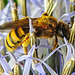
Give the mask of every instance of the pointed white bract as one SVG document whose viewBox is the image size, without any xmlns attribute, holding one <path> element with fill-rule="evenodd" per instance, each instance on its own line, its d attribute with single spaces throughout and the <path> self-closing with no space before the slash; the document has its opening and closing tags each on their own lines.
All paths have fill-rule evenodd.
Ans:
<svg viewBox="0 0 75 75">
<path fill-rule="evenodd" d="M 64 44 L 58 47 L 48 55 L 43 58 L 42 60 L 45 61 L 50 57 L 58 50 L 60 49 L 58 48 L 60 48 L 67 45 L 68 44 Z"/>
<path fill-rule="evenodd" d="M 17 59 L 17 61 L 21 61 L 26 60 L 24 67 L 23 74 L 24 75 L 28 75 L 29 73 L 32 62 L 32 59 L 38 60 L 40 62 L 45 65 L 49 72 L 53 75 L 57 75 L 55 71 L 50 67 L 43 61 L 37 58 L 34 58 L 32 57 L 34 52 L 35 46 L 35 44 L 34 44 L 31 49 L 28 53 L 28 55 L 24 55 Z M 39 73 L 43 73 L 45 75 L 45 73 L 41 65 L 39 64 L 34 64 L 36 65 L 35 68 Z M 41 67 L 41 71 L 39 67 L 39 65 Z"/>
<path fill-rule="evenodd" d="M 8 73 L 4 72 L 3 75 L 11 75 Z"/>
<path fill-rule="evenodd" d="M 70 75 L 75 75 L 75 72 L 74 72 Z"/>
<path fill-rule="evenodd" d="M 69 13 L 70 6 L 69 1 L 70 0 L 65 0 L 65 5 L 66 13 Z"/>
<path fill-rule="evenodd" d="M 0 52 L 4 47 L 5 46 L 0 46 Z"/>
<path fill-rule="evenodd" d="M 48 65 L 43 61 L 37 58 L 35 58 L 29 57 L 32 59 L 38 60 L 40 62 L 45 65 L 45 66 L 51 75 L 57 75 L 57 73 Z"/>
<path fill-rule="evenodd" d="M 67 61 L 71 59 L 72 55 L 70 43 L 69 45 L 67 41 L 65 37 L 64 36 L 64 40 L 66 44 L 68 44 L 67 47 L 67 53 L 65 61 L 65 65 L 67 62 Z"/>
<path fill-rule="evenodd" d="M 35 65 L 35 70 L 39 72 L 39 74 L 44 75 L 46 75 L 45 70 L 44 72 L 43 66 L 39 63 Z"/>
<path fill-rule="evenodd" d="M 75 3 L 70 1 L 69 2 L 70 4 L 75 5 Z"/>
<path fill-rule="evenodd" d="M 70 13 L 67 13 L 61 16 L 58 21 L 62 20 L 64 23 L 64 21 L 68 21 L 69 23 L 70 18 L 74 16 L 75 15 L 75 11 L 74 11 Z"/>
<path fill-rule="evenodd" d="M 11 73 L 12 71 L 9 65 L 4 57 L 0 54 L 0 63 L 4 71 L 5 72 L 9 74 L 9 70 Z"/>
<path fill-rule="evenodd" d="M 23 73 L 23 75 L 29 75 L 30 70 L 32 62 L 32 59 L 27 59 L 25 62 Z M 35 48 L 35 44 L 34 44 L 28 53 L 29 58 L 30 57 L 33 57 L 33 55 Z"/>
</svg>

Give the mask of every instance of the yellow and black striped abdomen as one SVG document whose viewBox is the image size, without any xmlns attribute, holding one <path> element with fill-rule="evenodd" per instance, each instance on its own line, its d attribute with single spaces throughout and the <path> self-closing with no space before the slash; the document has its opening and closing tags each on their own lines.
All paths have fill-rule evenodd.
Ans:
<svg viewBox="0 0 75 75">
<path fill-rule="evenodd" d="M 5 40 L 5 45 L 8 51 L 13 51 L 19 46 L 20 46 L 21 43 L 24 38 L 25 34 L 25 33 L 21 27 L 20 27 L 16 29 L 12 29 L 7 36 Z"/>
</svg>

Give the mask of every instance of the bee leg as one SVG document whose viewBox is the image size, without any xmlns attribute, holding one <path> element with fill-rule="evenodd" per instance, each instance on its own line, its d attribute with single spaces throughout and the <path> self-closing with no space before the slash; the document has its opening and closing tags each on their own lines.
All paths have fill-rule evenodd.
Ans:
<svg viewBox="0 0 75 75">
<path fill-rule="evenodd" d="M 23 50 L 25 54 L 26 56 L 27 54 L 27 47 L 24 47 L 23 45 Z"/>
<path fill-rule="evenodd" d="M 52 49 L 53 50 L 56 48 L 58 44 L 58 39 L 56 34 L 55 36 L 54 45 Z"/>
<path fill-rule="evenodd" d="M 29 32 L 24 38 L 23 42 L 22 43 L 23 49 L 26 56 L 27 54 L 27 46 L 29 45 L 30 41 L 29 36 L 30 36 Z"/>
<path fill-rule="evenodd" d="M 61 38 L 62 39 L 65 37 L 61 34 L 60 30 L 58 33 L 57 31 L 57 36 Z"/>
</svg>

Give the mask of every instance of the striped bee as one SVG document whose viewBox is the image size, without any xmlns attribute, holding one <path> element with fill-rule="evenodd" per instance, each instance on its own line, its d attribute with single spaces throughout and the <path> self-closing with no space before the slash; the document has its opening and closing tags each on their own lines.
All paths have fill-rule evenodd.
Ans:
<svg viewBox="0 0 75 75">
<path fill-rule="evenodd" d="M 65 36 L 68 40 L 69 38 L 70 33 L 68 25 L 61 21 L 58 22 L 57 19 L 51 16 L 47 16 L 49 15 L 45 12 L 46 13 L 43 13 L 41 17 L 37 18 L 31 18 L 33 27 L 35 30 L 34 34 L 36 38 L 53 38 L 51 37 L 55 36 L 55 42 L 54 43 L 53 50 L 57 47 L 58 41 L 57 35 L 58 36 L 62 38 Z M 0 30 L 8 29 L 12 29 L 8 34 L 5 40 L 5 45 L 8 51 L 14 51 L 16 48 L 20 46 L 23 41 L 25 41 L 29 40 L 29 18 L 27 17 L 26 17 L 23 19 L 14 21 L 5 23 L 4 24 L 0 26 Z M 26 43 L 26 47 L 29 43 L 29 41 Z M 61 34 L 61 30 L 62 32 L 64 34 Z"/>
</svg>

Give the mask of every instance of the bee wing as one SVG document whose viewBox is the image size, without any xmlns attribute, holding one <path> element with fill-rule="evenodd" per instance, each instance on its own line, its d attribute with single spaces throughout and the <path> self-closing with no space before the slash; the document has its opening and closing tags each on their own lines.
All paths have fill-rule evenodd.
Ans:
<svg viewBox="0 0 75 75">
<path fill-rule="evenodd" d="M 11 31 L 7 29 L 3 29 L 5 30 L 0 30 L 1 33 L 9 33 Z"/>
<path fill-rule="evenodd" d="M 10 22 L 5 23 L 0 26 L 0 30 L 4 29 L 8 29 L 17 28 L 21 26 L 28 25 L 29 23 L 29 21 L 27 20 L 21 19 L 23 20 L 18 20 Z"/>
<path fill-rule="evenodd" d="M 14 21 L 5 23 L 0 26 L 0 30 L 4 30 L 8 29 L 9 30 L 15 28 L 21 27 L 25 28 L 29 28 L 29 19 L 28 18 L 24 18 L 24 19 Z M 32 18 L 32 21 L 36 20 L 38 18 Z"/>
</svg>

